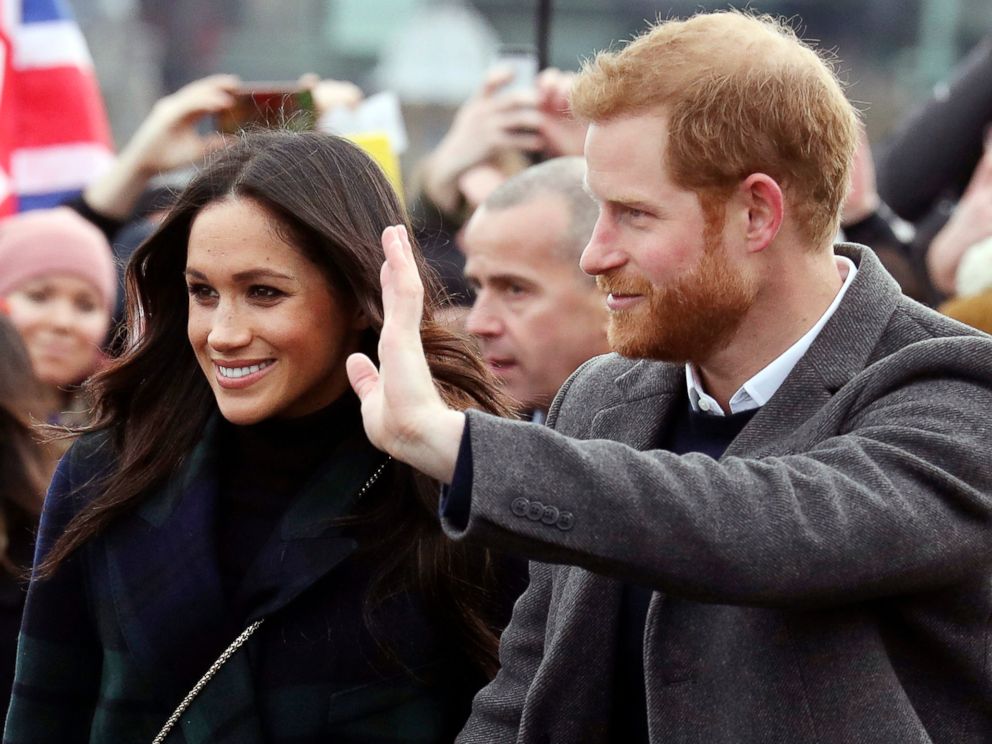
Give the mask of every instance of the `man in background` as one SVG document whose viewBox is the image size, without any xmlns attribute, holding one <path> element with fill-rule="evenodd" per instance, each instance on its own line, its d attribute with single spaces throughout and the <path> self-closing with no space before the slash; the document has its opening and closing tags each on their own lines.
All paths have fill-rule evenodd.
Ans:
<svg viewBox="0 0 992 744">
<path fill-rule="evenodd" d="M 581 157 L 562 157 L 529 168 L 505 182 L 485 200 L 468 223 L 462 242 L 467 259 L 464 273 L 475 292 L 475 300 L 466 322 L 466 329 L 477 338 L 486 362 L 533 420 L 542 421 L 553 398 L 567 377 L 587 359 L 609 351 L 606 334 L 607 312 L 594 280 L 579 269 L 579 258 L 592 233 L 599 212 L 596 204 L 583 187 L 585 164 Z"/>
</svg>

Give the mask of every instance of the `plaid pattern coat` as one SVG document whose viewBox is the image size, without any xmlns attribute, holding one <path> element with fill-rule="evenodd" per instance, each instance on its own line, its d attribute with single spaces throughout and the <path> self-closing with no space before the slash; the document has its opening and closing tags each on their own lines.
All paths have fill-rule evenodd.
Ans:
<svg viewBox="0 0 992 744">
<path fill-rule="evenodd" d="M 384 459 L 361 435 L 345 441 L 292 503 L 243 581 L 254 611 L 239 624 L 230 619 L 212 540 L 212 516 L 218 490 L 210 427 L 187 461 L 181 474 L 65 562 L 50 580 L 31 583 L 19 643 L 15 687 L 3 740 L 7 744 L 150 742 L 186 693 L 246 624 L 261 616 L 268 619 L 205 688 L 167 739 L 174 744 L 210 742 L 449 742 L 467 717 L 472 694 L 481 686 L 455 645 L 427 616 L 418 598 L 405 593 L 389 598 L 379 613 L 375 640 L 362 621 L 362 600 L 372 569 L 356 552 L 357 543 L 328 521 L 347 513 L 363 484 Z M 87 486 L 111 463 L 106 435 L 84 436 L 60 463 L 45 505 L 36 555 L 43 558 L 72 516 L 93 493 Z M 384 663 L 379 641 L 387 644 L 413 675 Z M 377 487 L 387 487 L 388 469 Z"/>
</svg>

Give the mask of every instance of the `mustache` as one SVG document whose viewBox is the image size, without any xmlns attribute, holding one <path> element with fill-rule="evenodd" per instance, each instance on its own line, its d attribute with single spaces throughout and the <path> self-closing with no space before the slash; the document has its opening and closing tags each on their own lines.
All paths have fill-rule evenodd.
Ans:
<svg viewBox="0 0 992 744">
<path fill-rule="evenodd" d="M 622 295 L 647 295 L 652 293 L 653 287 L 650 282 L 645 279 L 617 274 L 603 274 L 596 277 L 597 288 L 605 294 Z"/>
</svg>

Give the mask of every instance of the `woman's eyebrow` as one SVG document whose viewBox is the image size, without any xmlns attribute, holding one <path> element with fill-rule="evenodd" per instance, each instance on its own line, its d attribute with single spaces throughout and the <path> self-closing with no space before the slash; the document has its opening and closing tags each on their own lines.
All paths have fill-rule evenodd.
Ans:
<svg viewBox="0 0 992 744">
<path fill-rule="evenodd" d="M 245 282 L 256 281 L 260 279 L 280 279 L 294 281 L 296 277 L 270 269 L 260 268 L 258 269 L 251 269 L 233 274 L 233 279 L 237 282 Z"/>
<path fill-rule="evenodd" d="M 296 277 L 269 269 L 261 268 L 257 269 L 252 269 L 236 273 L 232 277 L 235 282 L 243 283 L 265 279 L 281 279 L 291 281 L 296 281 Z M 184 272 L 187 277 L 202 281 L 207 281 L 208 277 L 202 272 L 194 268 L 187 267 Z"/>
</svg>

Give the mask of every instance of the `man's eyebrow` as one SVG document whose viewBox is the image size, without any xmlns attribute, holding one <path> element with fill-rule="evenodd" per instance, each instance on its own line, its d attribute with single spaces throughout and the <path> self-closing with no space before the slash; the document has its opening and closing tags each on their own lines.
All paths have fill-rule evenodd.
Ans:
<svg viewBox="0 0 992 744">
<path fill-rule="evenodd" d="M 258 269 L 252 269 L 236 273 L 232 277 L 235 282 L 243 283 L 265 279 L 279 279 L 291 281 L 297 281 L 294 276 L 289 275 L 269 269 L 260 268 Z M 207 281 L 208 277 L 202 272 L 194 268 L 187 267 L 185 274 L 187 277 L 203 281 Z"/>
<path fill-rule="evenodd" d="M 589 185 L 588 178 L 584 177 L 582 181 L 582 187 L 584 192 L 592 199 L 598 203 L 636 209 L 642 211 L 652 212 L 657 211 L 657 207 L 642 199 L 637 197 L 623 195 L 613 198 L 604 199 L 599 197 L 594 193 Z"/>
<path fill-rule="evenodd" d="M 535 280 L 517 274 L 503 273 L 490 275 L 488 278 L 489 282 L 500 285 L 514 284 L 531 286 L 535 284 Z"/>
<path fill-rule="evenodd" d="M 620 196 L 604 200 L 605 204 L 624 209 L 632 209 L 644 212 L 653 213 L 658 211 L 658 206 L 640 198 L 633 196 Z"/>
</svg>

